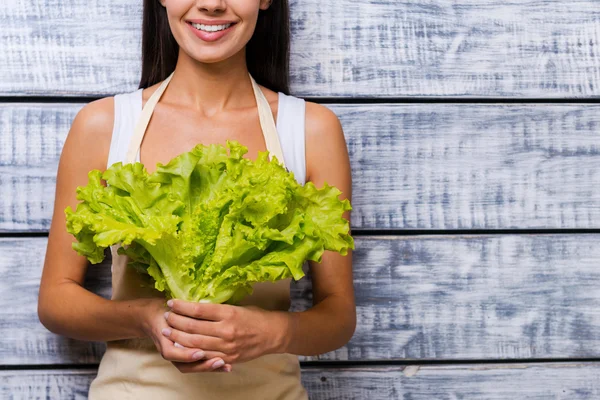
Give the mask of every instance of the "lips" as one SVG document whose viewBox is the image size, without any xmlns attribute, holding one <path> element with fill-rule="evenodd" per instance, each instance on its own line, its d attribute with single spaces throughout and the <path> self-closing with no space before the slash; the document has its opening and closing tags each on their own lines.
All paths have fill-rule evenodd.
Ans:
<svg viewBox="0 0 600 400">
<path fill-rule="evenodd" d="M 192 23 L 208 25 L 223 25 L 231 23 L 233 24 L 237 23 L 235 21 L 221 20 L 216 20 L 196 19 L 190 19 L 185 21 L 188 23 Z"/>
<path fill-rule="evenodd" d="M 223 30 L 212 32 L 203 31 L 195 28 L 190 21 L 187 24 L 195 35 L 199 38 L 206 42 L 211 42 L 216 41 L 231 31 L 235 27 L 236 23 L 231 23 L 231 26 Z M 224 25 L 230 22 L 226 22 L 222 24 L 215 24 L 218 25 Z M 209 25 L 215 25 L 214 23 Z M 205 24 L 208 25 L 210 24 Z"/>
</svg>

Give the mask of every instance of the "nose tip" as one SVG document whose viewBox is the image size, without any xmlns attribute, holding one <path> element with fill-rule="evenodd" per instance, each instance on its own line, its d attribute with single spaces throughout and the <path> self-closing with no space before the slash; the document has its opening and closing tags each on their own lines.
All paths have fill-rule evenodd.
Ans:
<svg viewBox="0 0 600 400">
<path fill-rule="evenodd" d="M 201 11 L 202 10 L 209 12 L 213 12 L 222 11 L 226 8 L 226 5 L 224 0 L 203 0 L 197 2 L 199 3 L 198 7 Z"/>
</svg>

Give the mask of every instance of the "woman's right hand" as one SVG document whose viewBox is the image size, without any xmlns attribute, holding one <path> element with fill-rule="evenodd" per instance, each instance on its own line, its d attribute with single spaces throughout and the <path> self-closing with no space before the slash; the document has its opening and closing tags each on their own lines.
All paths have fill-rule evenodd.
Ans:
<svg viewBox="0 0 600 400">
<path fill-rule="evenodd" d="M 218 357 L 207 359 L 205 353 L 201 349 L 187 348 L 173 342 L 162 334 L 162 329 L 169 329 L 169 326 L 164 317 L 165 313 L 168 309 L 165 298 L 147 298 L 138 300 L 141 302 L 141 308 L 139 324 L 144 335 L 152 339 L 157 349 L 164 359 L 173 362 L 192 362 L 197 363 L 202 366 L 200 371 L 195 372 L 229 372 L 233 369 L 230 364 L 219 365 L 223 363 L 222 358 Z M 173 364 L 180 369 L 175 363 Z M 215 364 L 218 367 L 214 368 Z"/>
</svg>

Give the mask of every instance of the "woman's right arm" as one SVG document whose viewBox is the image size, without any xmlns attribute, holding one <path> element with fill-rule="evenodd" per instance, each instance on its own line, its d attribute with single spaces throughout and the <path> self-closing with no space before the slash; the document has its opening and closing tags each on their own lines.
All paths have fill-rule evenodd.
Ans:
<svg viewBox="0 0 600 400">
<path fill-rule="evenodd" d="M 64 209 L 69 205 L 75 211 L 78 201 L 76 197 L 76 187 L 88 185 L 87 173 L 93 169 L 105 170 L 112 132 L 114 114 L 112 98 L 108 97 L 88 103 L 75 116 L 60 156 L 57 175 L 54 207 L 41 281 L 38 302 L 38 315 L 41 322 L 46 328 L 55 333 L 80 340 L 106 341 L 144 336 L 143 323 L 140 317 L 142 309 L 149 306 L 148 300 L 116 301 L 107 300 L 85 289 L 83 284 L 88 262 L 86 258 L 77 254 L 71 245 L 76 239 L 67 232 Z"/>
<path fill-rule="evenodd" d="M 53 333 L 84 341 L 108 341 L 132 338 L 151 337 L 162 357 L 170 361 L 193 362 L 202 362 L 207 372 L 218 358 L 208 352 L 209 359 L 199 361 L 191 356 L 199 349 L 178 348 L 160 332 L 169 327 L 163 315 L 168 309 L 163 298 L 123 300 L 108 300 L 85 289 L 83 285 L 88 263 L 85 257 L 78 254 L 71 246 L 75 239 L 67 230 L 64 210 L 69 205 L 74 211 L 79 201 L 76 197 L 76 187 L 88 184 L 88 172 L 93 169 L 106 170 L 114 120 L 114 97 L 107 97 L 87 103 L 75 116 L 63 147 L 58 166 L 54 207 L 40 286 L 38 302 L 38 316 L 41 323 Z M 232 369 L 229 364 L 226 368 L 219 368 L 215 370 Z"/>
</svg>

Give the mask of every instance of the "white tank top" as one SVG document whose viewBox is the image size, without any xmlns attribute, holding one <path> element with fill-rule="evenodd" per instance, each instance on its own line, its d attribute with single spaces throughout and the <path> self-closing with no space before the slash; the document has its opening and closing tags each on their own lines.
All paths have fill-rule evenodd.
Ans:
<svg viewBox="0 0 600 400">
<path fill-rule="evenodd" d="M 304 185 L 306 177 L 305 144 L 305 100 L 294 96 L 278 92 L 278 110 L 276 124 L 277 131 L 281 144 L 285 164 L 289 171 L 293 172 L 298 184 Z M 107 168 L 115 162 L 125 159 L 126 152 L 137 121 L 142 110 L 142 88 L 135 91 L 114 95 L 114 124 L 108 159 Z M 136 155 L 136 161 L 140 163 L 140 154 L 139 149 Z"/>
</svg>

